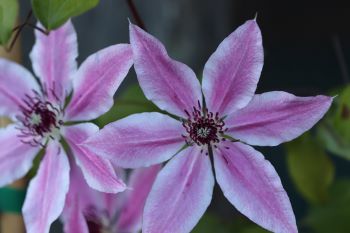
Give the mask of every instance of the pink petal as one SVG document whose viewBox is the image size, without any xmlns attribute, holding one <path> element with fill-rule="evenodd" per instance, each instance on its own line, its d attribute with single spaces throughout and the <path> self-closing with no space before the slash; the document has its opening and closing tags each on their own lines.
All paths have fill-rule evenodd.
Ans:
<svg viewBox="0 0 350 233">
<path fill-rule="evenodd" d="M 274 91 L 265 93 L 259 95 L 255 95 L 251 102 L 244 108 L 227 117 L 225 121 L 228 128 L 228 135 L 252 145 L 267 146 L 274 146 L 284 142 L 289 141 L 299 136 L 313 126 L 322 118 L 329 108 L 332 102 L 332 98 L 326 96 L 304 97 L 298 97 L 285 92 Z"/>
<path fill-rule="evenodd" d="M 88 208 L 94 208 L 96 203 L 101 200 L 98 200 L 97 192 L 89 187 L 84 179 L 83 175 L 81 171 L 76 164 L 72 163 L 71 165 L 70 178 L 70 182 L 69 191 L 66 200 L 64 209 L 62 214 L 62 218 L 64 225 L 64 233 L 89 233 L 87 223 L 85 218 L 84 213 Z"/>
<path fill-rule="evenodd" d="M 184 150 L 167 164 L 158 175 L 146 202 L 143 218 L 143 233 L 159 233 L 168 232 L 185 233 L 190 232 L 197 223 L 208 207 L 211 201 L 214 184 L 214 178 L 209 157 L 204 154 L 200 153 L 200 148 L 194 146 Z"/>
<path fill-rule="evenodd" d="M 121 208 L 124 203 L 124 198 L 126 193 L 129 189 L 128 188 L 123 192 L 115 194 L 113 193 L 109 193 L 95 192 L 98 194 L 95 202 L 95 206 L 97 206 L 102 210 L 103 210 L 106 215 L 111 217 L 120 212 Z M 126 170 L 124 170 L 120 168 L 115 168 L 116 173 L 119 178 L 123 180 L 126 180 Z"/>
<path fill-rule="evenodd" d="M 63 216 L 64 228 L 64 232 L 67 233 L 89 233 L 89 229 L 88 228 L 87 223 L 83 214 L 83 210 L 81 208 L 81 204 L 79 201 L 80 196 L 76 194 L 74 195 L 67 194 L 67 198 Z M 81 195 L 82 197 L 85 195 Z"/>
<path fill-rule="evenodd" d="M 126 186 L 123 181 L 118 178 L 110 162 L 107 160 L 100 157 L 88 150 L 79 146 L 80 143 L 90 136 L 98 132 L 98 127 L 91 123 L 85 123 L 72 126 L 67 126 L 62 129 L 62 133 L 65 137 L 74 155 L 76 161 L 78 165 L 81 169 L 86 180 L 90 187 L 102 192 L 115 193 L 120 192 L 125 190 Z"/>
<path fill-rule="evenodd" d="M 127 196 L 123 203 L 124 203 L 123 207 L 119 216 L 117 224 L 117 232 L 138 232 L 141 230 L 142 222 L 142 215 L 146 200 L 151 189 L 154 181 L 161 167 L 160 165 L 157 165 L 146 168 L 136 169 L 131 175 L 128 185 L 131 189 L 122 194 L 127 195 Z"/>
<path fill-rule="evenodd" d="M 184 64 L 174 60 L 169 57 L 163 44 L 155 38 L 138 27 L 132 24 L 129 25 L 130 34 L 130 41 L 134 55 L 134 65 L 139 82 L 147 98 L 155 103 L 160 108 L 171 113 L 179 116 L 186 117 L 184 110 L 187 109 L 188 111 L 192 110 L 193 106 L 198 106 L 198 101 L 202 102 L 202 96 L 199 82 L 194 73 L 189 67 Z"/>
<path fill-rule="evenodd" d="M 253 96 L 255 92 L 263 65 L 263 51 L 261 33 L 259 28 L 255 20 L 249 20 L 228 36 L 219 46 L 207 62 L 204 69 L 202 86 L 207 105 L 210 111 L 215 112 L 219 112 L 222 117 L 247 105 Z"/>
<path fill-rule="evenodd" d="M 130 45 L 123 44 L 119 44 L 104 49 L 88 57 L 83 63 L 79 69 L 73 81 L 74 93 L 71 101 L 67 108 L 66 119 L 77 121 L 94 119 L 106 112 L 113 106 L 113 97 L 119 86 L 126 76 L 132 64 L 132 53 Z"/>
<path fill-rule="evenodd" d="M 99 155 L 113 160 L 113 163 L 121 167 L 128 168 L 135 168 L 145 166 L 149 166 L 160 163 L 167 160 L 177 153 L 185 143 L 182 136 L 184 129 L 180 122 L 166 115 L 154 112 L 148 113 L 134 114 L 110 124 L 84 142 L 85 147 Z"/>
<path fill-rule="evenodd" d="M 64 207 L 65 199 L 69 186 L 69 164 L 68 159 L 62 147 L 55 142 L 50 142 L 46 150 L 46 153 L 42 161 L 38 172 L 35 178 L 32 179 L 29 185 L 24 205 L 22 210 L 27 231 L 27 233 L 48 233 L 52 222 L 59 217 Z"/>
<path fill-rule="evenodd" d="M 273 232 L 286 233 L 293 233 L 297 232 L 294 214 L 288 197 L 283 188 L 279 177 L 272 165 L 265 159 L 263 155 L 249 146 L 240 143 L 224 142 L 223 145 L 214 151 L 214 157 L 216 178 L 225 196 L 240 212 L 259 225 Z"/>
<path fill-rule="evenodd" d="M 18 114 L 20 111 L 19 105 L 20 106 L 24 104 L 23 100 L 26 99 L 26 95 L 34 95 L 33 90 L 37 91 L 39 90 L 39 86 L 30 72 L 20 65 L 16 63 L 0 58 L 0 106 L 0 115 L 4 115 L 6 116 L 13 117 Z"/>
<path fill-rule="evenodd" d="M 38 77 L 39 77 L 48 95 L 50 100 L 62 103 L 71 90 L 71 80 L 73 75 L 77 68 L 76 59 L 78 55 L 77 42 L 77 38 L 75 30 L 71 22 L 69 21 L 58 29 L 50 32 L 48 36 L 36 30 L 35 31 L 36 42 L 31 52 L 30 57 L 32 61 L 33 69 Z M 43 28 L 38 22 L 37 26 Z"/>
<path fill-rule="evenodd" d="M 15 125 L 11 125 L 7 127 L 0 129 L 0 143 L 1 147 L 0 152 L 0 169 L 1 173 L 0 180 L 0 187 L 9 184 L 18 179 L 26 175 L 32 166 L 32 162 L 34 158 L 41 148 L 37 147 L 33 147 L 27 144 L 22 143 L 20 138 L 17 136 L 21 133 L 15 128 Z"/>
</svg>

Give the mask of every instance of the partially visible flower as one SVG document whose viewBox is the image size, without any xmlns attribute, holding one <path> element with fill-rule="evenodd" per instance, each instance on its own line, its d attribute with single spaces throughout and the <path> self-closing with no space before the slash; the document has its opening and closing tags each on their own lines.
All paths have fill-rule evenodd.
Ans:
<svg viewBox="0 0 350 233">
<path fill-rule="evenodd" d="M 319 121 L 331 105 L 332 98 L 327 96 L 299 97 L 285 92 L 277 91 L 254 95 L 263 65 L 263 50 L 260 30 L 255 20 L 249 20 L 225 39 L 209 59 L 204 68 L 202 88 L 193 71 L 187 66 L 170 58 L 161 42 L 138 27 L 130 24 L 130 39 L 134 57 L 134 66 L 141 86 L 147 98 L 154 102 L 159 108 L 179 117 L 179 121 L 161 113 L 147 113 L 135 114 L 110 124 L 84 142 L 85 146 L 100 155 L 113 160 L 119 167 L 132 168 L 160 163 L 173 157 L 160 172 L 153 186 L 145 206 L 143 226 L 143 233 L 189 232 L 197 223 L 211 202 L 214 183 L 214 178 L 210 158 L 213 158 L 216 179 L 226 198 L 242 213 L 256 223 L 273 232 L 286 233 L 297 233 L 295 218 L 289 199 L 273 166 L 265 160 L 263 155 L 247 144 L 259 146 L 275 146 L 283 142 L 292 140 L 311 128 L 315 123 Z"/>
<path fill-rule="evenodd" d="M 113 95 L 127 74 L 132 64 L 132 52 L 129 44 L 121 44 L 108 47 L 88 57 L 77 70 L 76 59 L 78 55 L 76 33 L 70 21 L 57 30 L 50 32 L 49 36 L 36 32 L 36 42 L 31 53 L 33 68 L 41 83 L 38 83 L 29 71 L 17 64 L 3 59 L 0 60 L 0 114 L 10 117 L 15 123 L 0 131 L 0 186 L 4 186 L 25 175 L 31 167 L 33 159 L 41 149 L 45 148 L 45 154 L 35 178 L 31 180 L 23 208 L 23 212 L 27 233 L 42 233 L 49 232 L 50 225 L 59 216 L 62 211 L 69 186 L 69 173 L 70 165 L 76 162 L 81 169 L 87 183 L 94 189 L 105 192 L 116 193 L 125 190 L 126 186 L 116 175 L 110 162 L 78 146 L 78 144 L 99 130 L 97 126 L 91 123 L 81 123 L 95 118 L 109 110 L 113 103 Z M 66 141 L 70 147 L 70 153 L 66 152 L 61 145 L 61 141 Z M 65 102 L 68 98 L 71 93 L 71 101 Z"/>
<path fill-rule="evenodd" d="M 132 233 L 141 231 L 142 219 L 142 215 L 146 199 L 160 168 L 159 164 L 151 167 L 134 170 L 130 175 L 128 183 L 129 189 L 122 193 L 116 194 L 108 194 L 95 191 L 89 187 L 83 179 L 81 172 L 77 168 L 72 166 L 71 173 L 71 182 L 62 216 L 65 233 Z M 119 170 L 119 175 L 124 170 Z"/>
</svg>

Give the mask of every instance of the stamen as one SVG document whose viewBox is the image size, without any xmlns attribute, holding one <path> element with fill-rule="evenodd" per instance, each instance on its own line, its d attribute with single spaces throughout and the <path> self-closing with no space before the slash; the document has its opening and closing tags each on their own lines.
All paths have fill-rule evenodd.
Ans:
<svg viewBox="0 0 350 233">
<path fill-rule="evenodd" d="M 184 110 L 189 119 L 183 121 L 183 127 L 186 129 L 187 135 L 181 135 L 185 138 L 188 145 L 195 143 L 200 146 L 207 145 L 214 145 L 225 139 L 221 136 L 227 129 L 224 128 L 225 124 L 223 120 L 219 118 L 219 114 L 217 113 L 209 112 L 207 108 L 202 109 L 200 102 L 198 100 L 198 109 L 194 106 L 191 114 L 186 110 Z"/>
<path fill-rule="evenodd" d="M 16 116 L 20 124 L 18 128 L 22 134 L 17 135 L 22 138 L 22 142 L 28 144 L 32 146 L 44 146 L 41 142 L 43 138 L 50 138 L 54 139 L 56 135 L 55 134 L 60 127 L 63 123 L 61 119 L 60 120 L 62 110 L 43 98 L 37 91 L 33 90 L 34 96 L 26 95 L 26 99 L 23 100 L 24 105 L 20 107 L 22 111 L 22 115 Z"/>
</svg>

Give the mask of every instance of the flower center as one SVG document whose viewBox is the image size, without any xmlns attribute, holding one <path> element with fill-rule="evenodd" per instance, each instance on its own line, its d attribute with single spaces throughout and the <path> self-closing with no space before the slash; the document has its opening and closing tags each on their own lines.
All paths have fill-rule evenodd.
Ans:
<svg viewBox="0 0 350 233">
<path fill-rule="evenodd" d="M 94 206 L 89 206 L 85 211 L 84 215 L 87 222 L 87 225 L 90 233 L 109 233 L 113 232 L 112 230 L 113 226 L 111 225 L 110 218 L 106 212 L 97 210 Z"/>
<path fill-rule="evenodd" d="M 225 124 L 223 120 L 219 118 L 219 114 L 217 113 L 210 112 L 206 108 L 203 112 L 199 103 L 198 108 L 194 107 L 192 112 L 185 111 L 188 117 L 187 120 L 183 120 L 183 125 L 186 130 L 188 134 L 183 136 L 186 140 L 187 143 L 191 145 L 191 144 L 195 143 L 200 146 L 205 145 L 214 145 L 225 139 L 221 137 L 225 130 L 224 127 Z"/>
<path fill-rule="evenodd" d="M 45 100 L 36 92 L 34 92 L 36 96 L 32 97 L 27 95 L 27 99 L 24 100 L 25 105 L 21 107 L 22 115 L 18 116 L 17 118 L 21 124 L 20 124 L 19 128 L 21 132 L 19 136 L 27 140 L 23 139 L 22 142 L 35 146 L 40 145 L 43 138 L 51 138 L 53 139 L 59 137 L 59 131 L 60 127 L 63 123 L 61 119 L 61 114 L 62 110 L 50 102 Z"/>
</svg>

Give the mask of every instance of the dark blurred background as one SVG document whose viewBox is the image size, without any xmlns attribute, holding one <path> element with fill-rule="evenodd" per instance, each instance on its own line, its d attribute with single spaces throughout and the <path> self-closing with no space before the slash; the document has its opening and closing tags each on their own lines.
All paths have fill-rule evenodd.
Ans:
<svg viewBox="0 0 350 233">
<path fill-rule="evenodd" d="M 245 21 L 252 18 L 258 13 L 257 21 L 262 30 L 265 53 L 265 64 L 258 88 L 258 92 L 274 90 L 283 90 L 299 95 L 306 95 L 325 94 L 333 88 L 345 85 L 346 77 L 340 63 L 350 64 L 350 7 L 347 1 L 338 2 L 334 1 L 301 1 L 223 0 L 219 1 L 207 0 L 133 0 L 137 7 L 148 31 L 162 41 L 167 48 L 170 56 L 189 65 L 200 77 L 204 65 L 209 56 L 223 39 Z M 79 49 L 80 55 L 77 61 L 82 62 L 87 56 L 107 46 L 117 43 L 128 43 L 128 19 L 134 20 L 125 0 L 101 0 L 98 7 L 72 20 L 78 33 Z M 258 148 L 275 167 L 291 200 L 297 219 L 300 220 L 306 214 L 306 203 L 300 196 L 292 183 L 287 171 L 284 148 L 280 146 L 271 148 Z M 225 199 L 220 190 L 216 187 L 215 196 L 209 211 L 223 219 L 230 221 L 236 218 L 237 212 Z M 31 68 L 28 55 L 34 43 L 33 32 L 30 28 L 26 28 L 22 35 L 23 61 L 26 68 Z M 346 177 L 350 175 L 349 163 L 345 160 L 332 156 L 337 168 L 335 176 Z M 21 1 L 21 19 L 25 18 L 30 9 L 29 1 Z M 122 86 L 122 90 L 135 81 L 133 69 L 126 82 Z M 52 232 L 60 232 L 60 227 L 58 223 L 52 228 Z M 345 60 L 339 59 L 340 53 L 344 53 Z"/>
</svg>

